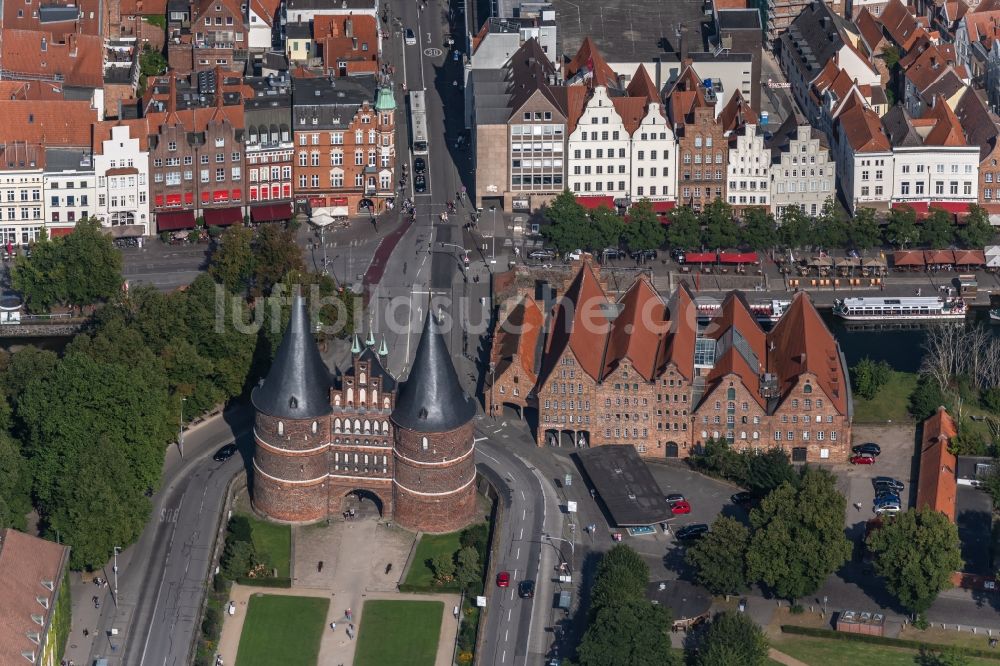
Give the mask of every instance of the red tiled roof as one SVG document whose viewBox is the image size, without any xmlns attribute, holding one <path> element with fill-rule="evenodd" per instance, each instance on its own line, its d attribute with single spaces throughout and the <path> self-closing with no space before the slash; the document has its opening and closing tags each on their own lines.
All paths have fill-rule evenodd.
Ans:
<svg viewBox="0 0 1000 666">
<path fill-rule="evenodd" d="M 737 90 L 733 94 L 719 115 L 718 120 L 719 125 L 726 131 L 734 131 L 743 127 L 748 124 L 758 124 L 758 119 L 750 104 L 746 102 L 742 96 L 741 92 Z"/>
<path fill-rule="evenodd" d="M 148 138 L 151 133 L 146 118 L 109 121 L 102 121 L 93 124 L 93 139 L 92 143 L 94 154 L 103 154 L 103 142 L 111 139 L 113 126 L 124 126 L 129 128 L 129 137 L 138 139 L 140 150 L 148 152 Z"/>
<path fill-rule="evenodd" d="M 924 262 L 927 264 L 953 264 L 955 259 L 953 251 L 949 250 L 926 250 L 924 253 Z"/>
<path fill-rule="evenodd" d="M 101 20 L 108 9 L 98 0 L 47 0 L 43 3 L 3 2 L 2 29 L 10 30 L 48 31 L 60 38 L 73 33 L 95 36 L 101 35 Z M 74 6 L 79 9 L 78 19 L 41 24 L 37 10 L 38 5 L 66 7 Z"/>
<path fill-rule="evenodd" d="M 946 102 L 943 97 L 936 97 L 932 108 L 927 116 L 935 122 L 933 127 L 924 140 L 924 145 L 943 146 L 964 146 L 968 145 L 958 118 Z"/>
<path fill-rule="evenodd" d="M 555 89 L 558 91 L 562 91 L 565 96 L 565 113 L 567 117 L 567 135 L 572 134 L 575 130 L 577 124 L 585 109 L 588 91 L 586 88 L 578 86 L 566 86 Z"/>
<path fill-rule="evenodd" d="M 604 356 L 602 379 L 612 373 L 624 359 L 628 359 L 635 370 L 647 381 L 654 381 L 659 367 L 659 356 L 671 324 L 664 301 L 646 278 L 642 275 L 619 300 L 622 310 L 612 324 Z"/>
<path fill-rule="evenodd" d="M 498 329 L 494 344 L 496 369 L 497 374 L 503 373 L 516 359 L 520 362 L 521 369 L 526 373 L 529 382 L 533 384 L 536 380 L 536 352 L 544 321 L 544 316 L 536 301 L 532 297 L 521 295 L 518 302 Z"/>
<path fill-rule="evenodd" d="M 378 69 L 378 28 L 375 17 L 366 15 L 318 15 L 313 22 L 313 38 L 322 48 L 324 67 L 329 71 L 336 71 L 338 61 L 348 61 L 348 73 L 356 74 L 364 72 L 374 73 Z M 352 65 L 352 61 L 366 63 L 365 67 L 359 68 L 357 64 Z"/>
<path fill-rule="evenodd" d="M 918 509 L 926 507 L 945 514 L 951 522 L 955 522 L 957 483 L 956 475 L 957 457 L 948 450 L 949 443 L 958 433 L 954 422 L 943 406 L 924 422 L 916 503 Z"/>
<path fill-rule="evenodd" d="M 626 89 L 627 95 L 631 97 L 640 97 L 645 98 L 648 102 L 661 103 L 660 93 L 657 89 L 644 64 L 641 64 Z"/>
<path fill-rule="evenodd" d="M 121 7 L 120 12 L 122 17 L 135 16 L 166 16 L 167 0 L 121 0 Z"/>
<path fill-rule="evenodd" d="M 778 377 L 783 395 L 801 381 L 804 373 L 812 374 L 832 404 L 842 416 L 847 414 L 847 381 L 836 341 L 805 292 L 799 292 L 793 298 L 790 307 L 767 336 L 767 348 L 771 350 L 768 355 L 767 370 Z"/>
<path fill-rule="evenodd" d="M 39 647 L 29 639 L 28 634 L 35 632 L 42 634 L 49 625 L 57 591 L 61 594 L 69 594 L 69 590 L 59 590 L 68 554 L 67 547 L 7 528 L 0 535 L 0 664 L 15 664 L 28 663 L 22 655 L 22 651 L 34 652 L 40 661 Z M 33 621 L 32 615 L 43 615 L 45 627 L 41 627 Z M 47 600 L 48 610 L 39 603 L 38 597 Z M 51 590 L 46 585 L 51 585 L 55 589 Z"/>
<path fill-rule="evenodd" d="M 64 42 L 58 41 L 53 33 L 44 31 L 4 29 L 0 43 L 0 59 L 7 78 L 31 78 L 61 76 L 65 85 L 98 88 L 103 86 L 103 43 L 100 36 L 69 34 Z"/>
<path fill-rule="evenodd" d="M 8 100 L 64 100 L 62 85 L 36 81 L 0 81 L 0 99 Z"/>
<path fill-rule="evenodd" d="M 694 361 L 695 345 L 697 334 L 697 311 L 693 297 L 686 283 L 681 283 L 676 293 L 672 310 L 672 330 L 664 349 L 664 358 L 662 364 L 673 363 L 684 378 L 691 382 L 694 376 Z"/>
<path fill-rule="evenodd" d="M 548 375 L 565 350 L 569 348 L 584 371 L 596 381 L 600 381 L 606 335 L 610 327 L 610 321 L 603 309 L 609 301 L 599 282 L 593 264 L 590 260 L 584 260 L 576 276 L 555 309 L 548 347 L 547 359 L 549 367 L 542 373 Z"/>
<path fill-rule="evenodd" d="M 891 150 L 891 144 L 885 133 L 878 115 L 872 110 L 864 106 L 860 100 L 852 96 L 847 101 L 836 122 L 840 125 L 848 143 L 855 152 L 887 152 Z"/>
<path fill-rule="evenodd" d="M 648 102 L 645 97 L 613 97 L 612 102 L 617 112 L 622 119 L 626 131 L 631 135 L 640 126 L 641 122 L 645 115 L 645 109 Z"/>
<path fill-rule="evenodd" d="M 915 33 L 921 28 L 911 12 L 901 0 L 890 0 L 882 10 L 879 19 L 891 39 L 905 51 L 909 51 L 915 37 Z"/>
<path fill-rule="evenodd" d="M 605 60 L 591 38 L 587 36 L 583 41 L 579 50 L 572 60 L 565 65 L 566 79 L 568 80 L 573 78 L 581 72 L 590 72 L 589 85 L 594 86 L 618 87 L 618 77 Z"/>
<path fill-rule="evenodd" d="M 869 12 L 868 7 L 863 7 L 858 14 L 855 20 L 855 23 L 864 42 L 869 51 L 870 55 L 874 53 L 878 47 L 885 39 L 879 19 Z"/>
<path fill-rule="evenodd" d="M 706 379 L 706 384 L 717 384 L 730 374 L 736 374 L 761 407 L 766 407 L 766 401 L 759 389 L 760 375 L 767 361 L 766 350 L 766 335 L 760 327 L 742 295 L 738 292 L 730 292 L 723 301 L 720 312 L 711 322 L 705 334 L 717 340 L 727 340 L 724 350 Z M 749 359 L 741 352 L 748 349 L 756 358 L 757 367 L 753 367 Z M 706 396 L 712 389 L 706 388 Z M 741 337 L 742 343 L 736 343 Z"/>
<path fill-rule="evenodd" d="M 893 252 L 893 266 L 921 266 L 925 265 L 924 252 L 917 250 L 901 250 Z"/>
<path fill-rule="evenodd" d="M 31 100 L 0 100 L 0 143 L 4 143 L 16 141 L 41 144 L 48 146 L 75 147 L 91 147 L 91 126 L 97 119 L 97 114 L 88 101 L 48 101 L 41 103 Z"/>
</svg>

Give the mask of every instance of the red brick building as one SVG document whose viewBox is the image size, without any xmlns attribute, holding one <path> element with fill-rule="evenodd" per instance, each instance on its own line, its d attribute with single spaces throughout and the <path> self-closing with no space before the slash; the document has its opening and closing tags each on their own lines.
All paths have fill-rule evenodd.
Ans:
<svg viewBox="0 0 1000 666">
<path fill-rule="evenodd" d="M 731 291 L 713 320 L 699 322 L 691 293 L 683 284 L 666 303 L 644 276 L 637 279 L 613 304 L 601 282 L 596 264 L 585 259 L 548 317 L 545 347 L 533 353 L 533 326 L 520 325 L 529 318 L 516 313 L 529 305 L 526 296 L 502 322 L 494 337 L 502 348 L 494 353 L 496 367 L 502 369 L 487 387 L 487 404 L 491 414 L 499 414 L 502 404 L 538 410 L 537 445 L 632 445 L 645 457 L 685 457 L 711 439 L 723 439 L 740 449 L 784 448 L 795 460 L 846 460 L 850 445 L 851 413 L 845 362 L 835 341 L 806 294 L 797 294 L 780 322 L 768 334 L 763 331 L 741 293 Z M 535 373 L 538 379 L 532 388 L 525 384 Z"/>
<path fill-rule="evenodd" d="M 379 28 L 375 17 L 368 15 L 338 15 L 317 15 L 313 21 L 313 40 L 322 58 L 324 73 L 338 77 L 364 75 L 374 75 L 378 73 L 380 52 Z"/>
<path fill-rule="evenodd" d="M 678 204 L 687 204 L 699 211 L 717 198 L 726 199 L 726 178 L 728 162 L 728 140 L 722 127 L 716 120 L 716 94 L 712 89 L 706 88 L 690 64 L 684 69 L 667 96 L 667 108 L 670 122 L 674 125 L 677 140 L 678 172 L 677 194 Z"/>
<path fill-rule="evenodd" d="M 242 71 L 248 58 L 247 30 L 241 5 L 237 0 L 195 0 L 179 11 L 171 6 L 168 13 L 168 60 L 171 69 L 183 76 L 191 72 L 208 71 L 220 66 L 226 70 Z"/>
<path fill-rule="evenodd" d="M 355 338 L 352 368 L 333 382 L 311 335 L 305 301 L 297 298 L 292 317 L 267 378 L 253 392 L 252 399 L 256 412 L 253 500 L 256 510 L 277 521 L 304 522 L 323 520 L 342 511 L 346 497 L 353 495 L 374 500 L 382 515 L 413 531 L 452 532 L 469 524 L 476 516 L 476 503 L 473 425 L 476 403 L 462 391 L 442 335 L 433 317 L 428 316 L 407 382 L 399 386 L 381 363 L 386 350 L 362 349 Z"/>
</svg>

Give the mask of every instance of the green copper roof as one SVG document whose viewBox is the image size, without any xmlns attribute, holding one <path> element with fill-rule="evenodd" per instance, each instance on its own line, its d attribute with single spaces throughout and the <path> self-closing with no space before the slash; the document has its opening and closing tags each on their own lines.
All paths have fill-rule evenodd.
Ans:
<svg viewBox="0 0 1000 666">
<path fill-rule="evenodd" d="M 396 104 L 392 90 L 388 87 L 384 87 L 379 89 L 376 101 L 375 107 L 377 111 L 390 111 L 396 109 Z"/>
</svg>

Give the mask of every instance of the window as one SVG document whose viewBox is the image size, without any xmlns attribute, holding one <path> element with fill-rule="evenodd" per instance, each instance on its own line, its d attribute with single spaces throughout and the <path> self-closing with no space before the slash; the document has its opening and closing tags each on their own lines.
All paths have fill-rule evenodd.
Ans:
<svg viewBox="0 0 1000 666">
<path fill-rule="evenodd" d="M 216 168 L 215 179 L 217 182 L 221 182 L 225 180 L 225 173 L 226 173 L 224 168 Z"/>
</svg>

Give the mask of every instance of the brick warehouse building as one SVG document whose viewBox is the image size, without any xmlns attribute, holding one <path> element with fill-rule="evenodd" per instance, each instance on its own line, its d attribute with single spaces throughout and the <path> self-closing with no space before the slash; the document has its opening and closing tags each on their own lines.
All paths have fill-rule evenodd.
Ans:
<svg viewBox="0 0 1000 666">
<path fill-rule="evenodd" d="M 782 319 L 768 332 L 763 331 L 741 293 L 729 292 L 718 315 L 700 322 L 691 292 L 683 284 L 666 303 L 645 277 L 639 277 L 616 302 L 609 298 L 595 263 L 585 259 L 565 287 L 561 298 L 546 316 L 542 334 L 530 322 L 539 320 L 530 296 L 520 294 L 508 312 L 501 311 L 490 380 L 485 396 L 487 412 L 497 417 L 505 405 L 538 410 L 537 445 L 633 445 L 641 455 L 652 458 L 686 457 L 713 438 L 725 439 L 738 448 L 756 450 L 780 446 L 797 461 L 846 460 L 849 453 L 852 408 L 845 361 L 836 342 L 805 293 L 796 294 Z"/>
<path fill-rule="evenodd" d="M 362 350 L 355 341 L 352 368 L 332 378 L 321 358 L 310 330 L 306 302 L 297 297 L 290 322 L 267 378 L 253 391 L 252 400 L 256 411 L 254 471 L 252 497 L 255 509 L 274 520 L 290 522 L 319 521 L 341 512 L 345 498 L 352 493 L 373 499 L 384 516 L 413 531 L 445 533 L 457 530 L 472 522 L 476 514 L 476 502 L 473 423 L 476 403 L 462 391 L 443 337 L 434 318 L 428 315 L 407 381 L 399 387 L 370 346 Z"/>
</svg>

